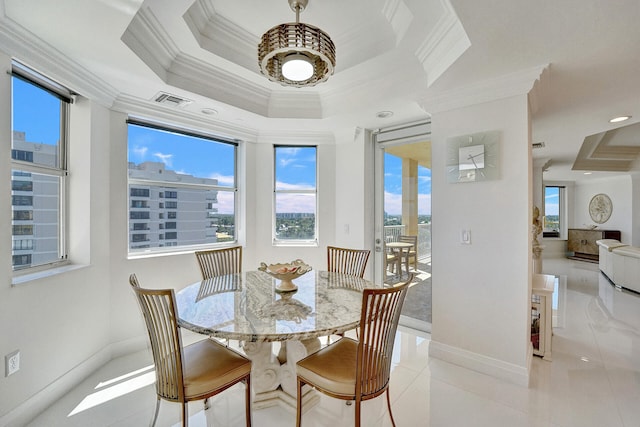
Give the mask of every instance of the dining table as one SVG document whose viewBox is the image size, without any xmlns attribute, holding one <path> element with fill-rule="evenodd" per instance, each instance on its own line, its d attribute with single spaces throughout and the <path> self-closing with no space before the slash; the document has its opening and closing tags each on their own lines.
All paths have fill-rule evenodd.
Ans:
<svg viewBox="0 0 640 427">
<path fill-rule="evenodd" d="M 284 403 L 295 408 L 297 391 L 296 362 L 321 348 L 320 337 L 343 333 L 358 327 L 360 319 L 363 289 L 383 287 L 368 280 L 340 273 L 313 270 L 293 280 L 298 289 L 293 292 L 281 292 L 278 288 L 279 280 L 261 271 L 249 271 L 219 276 L 192 283 L 176 293 L 179 325 L 183 328 L 214 338 L 239 341 L 241 349 L 252 362 L 251 383 L 254 395 L 253 406 L 257 409 Z M 303 404 L 308 406 L 320 400 L 318 394 L 308 386 L 303 391 Z"/>
</svg>

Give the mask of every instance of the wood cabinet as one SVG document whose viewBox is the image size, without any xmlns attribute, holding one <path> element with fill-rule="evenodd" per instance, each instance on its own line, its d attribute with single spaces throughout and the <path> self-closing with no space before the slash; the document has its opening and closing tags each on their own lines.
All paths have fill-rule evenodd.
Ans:
<svg viewBox="0 0 640 427">
<path fill-rule="evenodd" d="M 540 274 L 534 274 L 532 284 L 531 311 L 531 339 L 534 354 L 542 357 L 546 360 L 551 360 L 552 329 L 553 313 L 552 300 L 555 287 L 555 283 L 556 277 L 552 275 Z"/>
<path fill-rule="evenodd" d="M 596 243 L 597 240 L 606 239 L 614 239 L 620 241 L 621 237 L 620 230 L 583 229 L 568 229 L 568 246 L 567 248 L 570 253 L 569 257 L 579 259 L 595 262 L 598 262 L 599 258 L 599 249 Z"/>
</svg>

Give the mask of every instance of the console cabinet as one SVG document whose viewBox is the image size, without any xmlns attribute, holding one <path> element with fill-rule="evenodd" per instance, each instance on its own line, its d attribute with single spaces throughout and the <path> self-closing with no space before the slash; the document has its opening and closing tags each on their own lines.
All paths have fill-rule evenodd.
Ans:
<svg viewBox="0 0 640 427">
<path fill-rule="evenodd" d="M 553 313 L 552 300 L 555 289 L 555 283 L 556 277 L 552 275 L 540 274 L 534 274 L 532 284 L 531 309 L 531 340 L 533 347 L 533 354 L 540 356 L 549 361 L 551 360 L 552 330 Z"/>
<path fill-rule="evenodd" d="M 583 229 L 568 229 L 568 250 L 571 258 L 580 259 L 594 262 L 598 262 L 599 258 L 599 248 L 595 241 L 605 239 L 614 239 L 620 241 L 621 237 L 620 230 Z"/>
</svg>

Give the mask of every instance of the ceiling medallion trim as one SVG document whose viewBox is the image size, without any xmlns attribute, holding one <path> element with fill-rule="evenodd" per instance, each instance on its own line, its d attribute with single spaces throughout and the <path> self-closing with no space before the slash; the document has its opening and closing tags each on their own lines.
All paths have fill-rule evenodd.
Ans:
<svg viewBox="0 0 640 427">
<path fill-rule="evenodd" d="M 258 61 L 261 71 L 269 80 L 279 83 L 284 86 L 303 87 L 309 87 L 325 81 L 334 73 L 336 63 L 335 56 L 335 46 L 329 35 L 317 27 L 299 22 L 299 14 L 306 7 L 308 0 L 289 0 L 290 7 L 296 12 L 296 22 L 277 25 L 264 33 L 258 48 Z M 283 75 L 283 66 L 293 64 L 302 66 L 306 73 L 297 76 L 288 74 L 286 68 Z"/>
</svg>

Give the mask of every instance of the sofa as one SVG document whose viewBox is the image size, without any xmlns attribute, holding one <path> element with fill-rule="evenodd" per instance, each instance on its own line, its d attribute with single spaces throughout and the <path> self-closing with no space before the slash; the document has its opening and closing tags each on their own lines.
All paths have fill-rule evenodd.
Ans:
<svg viewBox="0 0 640 427">
<path fill-rule="evenodd" d="M 620 287 L 640 293 L 640 248 L 624 244 L 616 240 L 610 239 L 603 239 L 596 242 L 599 247 L 599 268 L 605 275 L 615 286 Z"/>
</svg>

